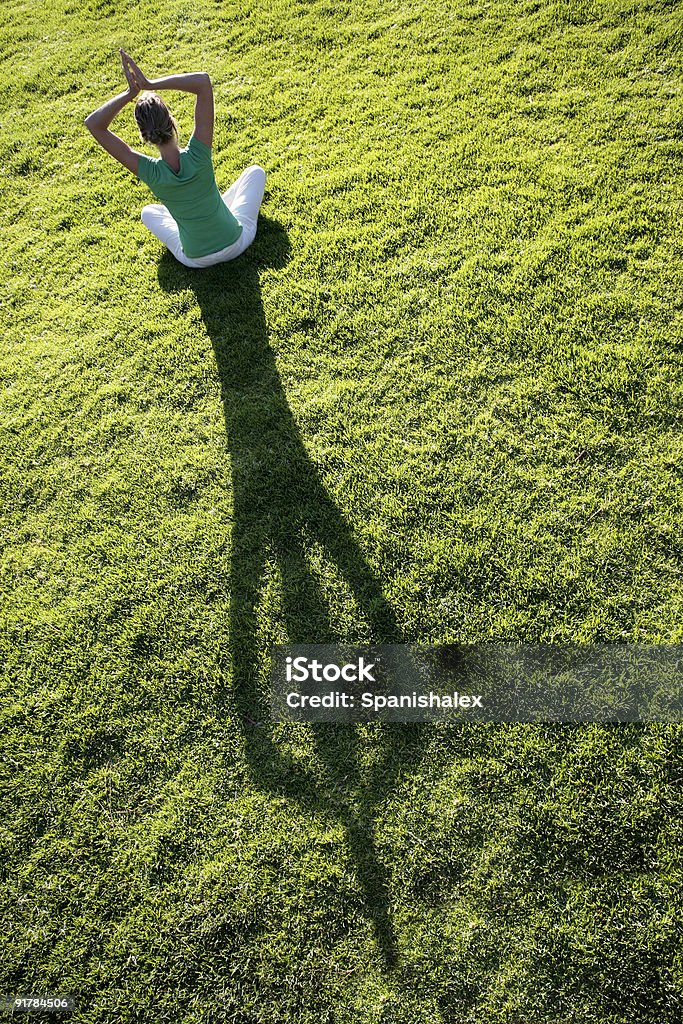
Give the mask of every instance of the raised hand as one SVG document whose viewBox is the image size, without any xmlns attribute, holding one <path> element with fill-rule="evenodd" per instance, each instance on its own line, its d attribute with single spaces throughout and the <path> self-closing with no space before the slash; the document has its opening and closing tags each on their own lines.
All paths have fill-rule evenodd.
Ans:
<svg viewBox="0 0 683 1024">
<path fill-rule="evenodd" d="M 130 90 L 134 96 L 142 89 L 151 89 L 151 84 L 139 67 L 126 51 L 119 49 L 123 68 Z"/>
</svg>

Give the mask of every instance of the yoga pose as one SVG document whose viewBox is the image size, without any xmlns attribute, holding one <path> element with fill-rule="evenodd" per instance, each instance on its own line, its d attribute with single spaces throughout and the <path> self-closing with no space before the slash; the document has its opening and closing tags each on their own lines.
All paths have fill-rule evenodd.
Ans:
<svg viewBox="0 0 683 1024">
<path fill-rule="evenodd" d="M 222 196 L 216 185 L 211 154 L 214 120 L 213 87 L 207 73 L 173 75 L 149 81 L 126 51 L 119 50 L 129 90 L 113 98 L 86 118 L 85 124 L 94 137 L 107 152 L 143 181 L 162 203 L 144 206 L 141 216 L 143 223 L 186 267 L 204 267 L 236 258 L 253 242 L 256 232 L 258 214 L 265 188 L 265 171 L 258 165 L 250 166 Z M 186 149 L 179 149 L 177 124 L 156 90 L 173 89 L 195 93 L 194 130 Z M 132 149 L 120 138 L 109 130 L 110 123 L 126 104 L 136 98 L 135 117 L 142 140 L 158 147 L 160 157 L 153 159 Z"/>
</svg>

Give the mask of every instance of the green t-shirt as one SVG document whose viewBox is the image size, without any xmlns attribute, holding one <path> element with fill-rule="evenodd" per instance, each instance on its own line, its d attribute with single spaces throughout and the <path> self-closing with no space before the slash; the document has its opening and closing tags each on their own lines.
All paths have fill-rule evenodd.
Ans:
<svg viewBox="0 0 683 1024">
<path fill-rule="evenodd" d="M 223 201 L 215 180 L 210 147 L 200 141 L 193 134 L 186 148 L 180 151 L 180 168 L 177 175 L 162 158 L 151 158 L 140 154 L 138 164 L 138 176 L 167 208 L 178 225 L 182 250 L 188 258 L 195 259 L 221 250 L 236 242 L 242 232 L 242 227 Z"/>
</svg>

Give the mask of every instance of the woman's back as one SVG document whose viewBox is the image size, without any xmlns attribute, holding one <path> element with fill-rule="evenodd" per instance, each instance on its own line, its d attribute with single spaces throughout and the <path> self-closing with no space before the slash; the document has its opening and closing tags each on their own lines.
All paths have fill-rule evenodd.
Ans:
<svg viewBox="0 0 683 1024">
<path fill-rule="evenodd" d="M 163 158 L 151 158 L 140 154 L 137 175 L 167 208 L 177 223 L 184 253 L 190 258 L 195 259 L 225 248 L 233 244 L 241 235 L 242 227 L 223 201 L 215 180 L 210 148 L 193 135 L 187 147 L 180 151 L 180 167 L 177 175 Z"/>
</svg>

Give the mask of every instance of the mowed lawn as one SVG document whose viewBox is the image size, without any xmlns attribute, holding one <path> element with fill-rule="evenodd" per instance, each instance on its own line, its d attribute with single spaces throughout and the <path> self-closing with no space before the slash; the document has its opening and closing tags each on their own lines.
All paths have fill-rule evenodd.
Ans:
<svg viewBox="0 0 683 1024">
<path fill-rule="evenodd" d="M 683 643 L 682 504 L 683 6 L 668 0 L 370 0 L 366 3 L 74 0 L 4 1 L 0 30 L 1 268 L 2 663 L 0 995 L 73 993 L 78 1024 L 677 1024 L 683 1010 L 683 729 L 673 726 L 275 726 L 268 720 L 268 648 L 282 641 Z M 123 87 L 116 48 L 127 47 L 148 75 L 206 69 L 216 88 L 215 166 L 222 189 L 253 161 L 267 168 L 268 186 L 256 243 L 235 264 L 194 272 L 177 265 L 139 221 L 148 190 L 101 152 L 82 125 L 85 115 Z M 170 94 L 185 144 L 191 128 L 191 98 Z M 113 127 L 139 147 L 129 107 Z"/>
</svg>

